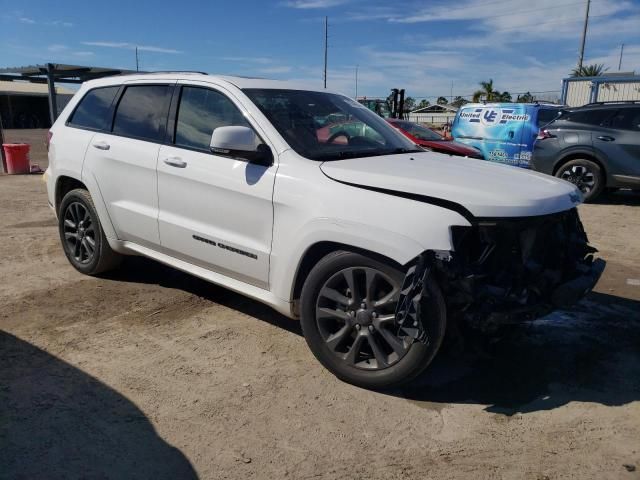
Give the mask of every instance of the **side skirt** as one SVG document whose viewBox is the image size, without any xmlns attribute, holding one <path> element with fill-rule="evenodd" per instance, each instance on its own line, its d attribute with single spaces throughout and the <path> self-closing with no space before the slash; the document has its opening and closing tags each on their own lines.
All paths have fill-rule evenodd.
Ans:
<svg viewBox="0 0 640 480">
<path fill-rule="evenodd" d="M 274 295 L 272 292 L 246 283 L 195 265 L 146 247 L 127 241 L 110 241 L 111 247 L 120 253 L 127 254 L 141 255 L 190 274 L 207 281 L 251 298 L 273 308 L 278 312 L 292 319 L 297 319 L 292 312 L 292 304 Z"/>
</svg>

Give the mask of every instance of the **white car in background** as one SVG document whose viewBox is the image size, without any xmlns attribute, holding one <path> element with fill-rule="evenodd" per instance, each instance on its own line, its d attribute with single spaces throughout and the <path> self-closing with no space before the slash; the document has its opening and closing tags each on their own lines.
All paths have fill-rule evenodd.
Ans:
<svg viewBox="0 0 640 480">
<path fill-rule="evenodd" d="M 284 82 L 175 72 L 112 77 L 85 83 L 51 128 L 47 177 L 48 199 L 59 221 L 60 239 L 70 263 L 78 270 L 91 276 L 117 266 L 123 255 L 143 255 L 261 301 L 287 316 L 300 319 L 308 345 L 321 363 L 341 379 L 368 388 L 383 388 L 409 381 L 425 369 L 438 351 L 448 322 L 462 322 L 479 330 L 504 322 L 528 320 L 577 301 L 595 285 L 605 263 L 594 259 L 575 209 L 582 197 L 573 185 L 551 177 L 498 165 L 423 151 L 366 108 L 341 94 L 304 89 Z M 350 130 L 331 130 L 331 124 L 349 121 Z"/>
</svg>

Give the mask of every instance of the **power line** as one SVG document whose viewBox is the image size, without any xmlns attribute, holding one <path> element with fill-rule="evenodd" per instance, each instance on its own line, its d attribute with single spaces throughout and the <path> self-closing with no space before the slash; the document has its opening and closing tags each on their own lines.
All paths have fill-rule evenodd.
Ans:
<svg viewBox="0 0 640 480">
<path fill-rule="evenodd" d="M 484 9 L 486 6 L 504 4 L 513 4 L 513 0 L 499 0 L 491 2 L 483 2 L 482 4 L 478 4 L 477 9 Z M 469 5 L 451 8 L 447 7 L 446 5 L 442 5 L 443 8 L 446 8 L 447 13 L 454 11 L 467 10 L 472 10 L 476 8 L 476 7 L 470 7 Z M 476 20 L 474 19 L 434 19 L 434 21 L 439 20 L 453 21 L 458 20 Z M 512 15 L 515 13 L 524 13 L 521 11 L 515 11 L 506 15 Z M 563 6 L 561 4 L 554 4 L 553 7 Z M 531 11 L 541 11 L 539 9 Z M 424 23 L 422 22 L 413 22 L 416 23 Z M 494 14 L 490 17 L 493 18 Z M 583 2 L 579 2 L 580 4 Z"/>
<path fill-rule="evenodd" d="M 470 21 L 491 19 L 496 17 L 509 16 L 516 14 L 532 12 L 539 12 L 545 8 L 537 8 L 539 9 L 524 11 L 520 10 L 516 10 L 509 13 L 494 15 L 487 17 L 463 18 L 435 18 L 427 20 L 423 20 L 410 23 L 425 23 L 431 21 Z M 478 9 L 491 5 L 504 4 L 512 4 L 513 0 L 501 0 L 499 1 L 482 3 L 477 5 Z M 446 13 L 464 10 L 473 10 L 477 7 L 471 7 L 467 6 L 452 8 L 446 8 Z M 565 4 L 554 4 L 552 8 L 582 4 L 584 3 L 581 1 Z M 595 2 L 600 0 L 591 0 Z M 400 22 L 404 24 L 409 22 Z"/>
<path fill-rule="evenodd" d="M 520 26 L 501 29 L 491 29 L 490 32 L 499 32 L 515 30 L 520 30 L 526 28 L 533 28 L 537 27 L 541 25 L 556 24 L 564 24 L 575 23 L 583 20 L 579 19 L 575 19 L 571 20 L 556 20 L 545 22 L 539 22 L 532 25 L 522 25 Z M 611 16 L 611 14 L 602 14 L 600 15 L 590 15 L 590 19 L 596 18 L 607 17 Z"/>
<path fill-rule="evenodd" d="M 560 93 L 560 90 L 550 90 L 548 91 L 532 91 L 512 92 L 508 92 L 512 97 L 527 94 L 535 95 Z M 443 97 L 443 95 L 430 95 L 426 96 L 409 96 L 416 100 L 435 98 Z M 455 95 L 455 97 L 459 97 L 463 98 L 468 97 L 473 97 L 474 93 L 470 94 L 460 95 Z M 384 99 L 388 97 L 383 97 L 367 96 L 367 98 L 372 99 Z"/>
<path fill-rule="evenodd" d="M 447 21 L 456 20 L 462 21 L 481 20 L 490 20 L 496 18 L 516 15 L 524 13 L 540 12 L 540 8 L 536 9 L 528 10 L 520 10 L 514 11 L 507 13 L 495 15 L 492 14 L 490 17 L 483 17 L 464 19 L 447 19 Z M 583 4 L 583 0 L 578 2 L 565 3 L 561 3 L 554 5 L 554 9 L 562 7 L 574 6 Z"/>
</svg>

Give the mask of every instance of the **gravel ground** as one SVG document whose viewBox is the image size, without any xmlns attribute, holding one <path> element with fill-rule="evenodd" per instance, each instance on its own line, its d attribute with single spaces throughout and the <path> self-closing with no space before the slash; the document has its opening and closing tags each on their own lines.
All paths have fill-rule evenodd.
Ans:
<svg viewBox="0 0 640 480">
<path fill-rule="evenodd" d="M 142 258 L 129 258 L 121 270 L 100 278 L 85 277 L 73 270 L 64 257 L 39 176 L 0 176 L 0 425 L 0 478 L 194 478 L 505 479 L 639 479 L 640 471 L 640 196 L 617 194 L 600 203 L 579 207 L 587 230 L 609 265 L 595 292 L 572 310 L 559 312 L 518 330 L 494 346 L 490 355 L 451 350 L 439 356 L 423 378 L 407 388 L 382 394 L 359 389 L 338 381 L 318 364 L 307 348 L 298 324 L 251 300 Z"/>
</svg>

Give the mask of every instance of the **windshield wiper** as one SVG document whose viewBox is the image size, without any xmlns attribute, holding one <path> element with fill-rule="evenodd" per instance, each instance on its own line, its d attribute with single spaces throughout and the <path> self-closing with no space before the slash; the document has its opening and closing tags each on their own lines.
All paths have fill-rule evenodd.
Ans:
<svg viewBox="0 0 640 480">
<path fill-rule="evenodd" d="M 322 160 L 326 161 L 347 159 L 352 158 L 357 158 L 387 155 L 409 153 L 413 153 L 424 152 L 424 149 L 397 148 L 390 150 L 381 150 L 359 151 L 352 151 L 350 150 L 333 152 L 319 155 L 314 158 L 317 160 Z"/>
<path fill-rule="evenodd" d="M 413 153 L 417 153 L 422 152 L 425 150 L 421 148 L 420 149 L 410 148 L 397 148 L 392 150 L 381 153 L 381 154 L 386 155 L 396 154 Z"/>
<path fill-rule="evenodd" d="M 328 161 L 333 160 L 339 160 L 344 159 L 366 157 L 377 156 L 386 154 L 386 152 L 378 151 L 337 151 L 316 156 L 315 159 Z"/>
</svg>

